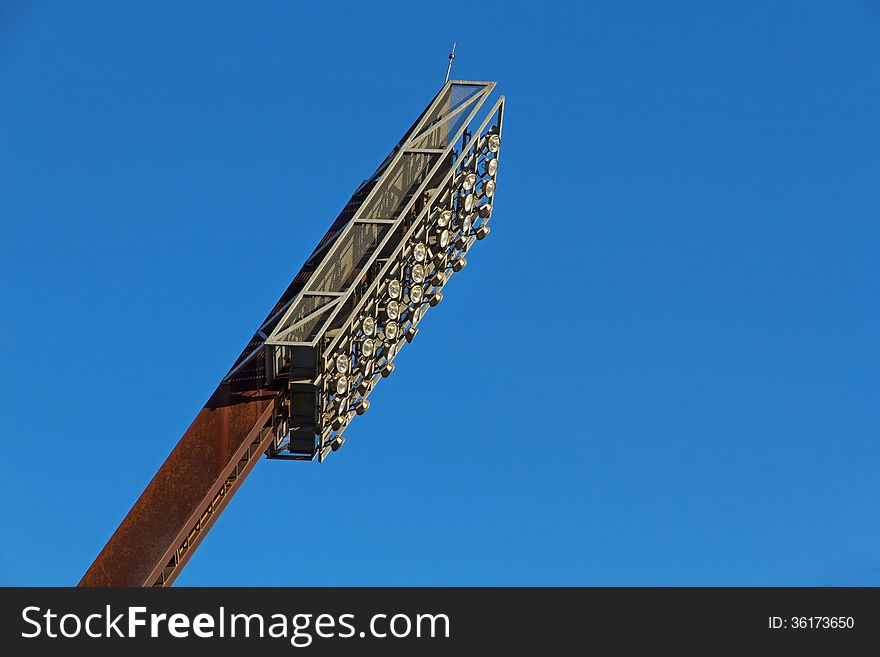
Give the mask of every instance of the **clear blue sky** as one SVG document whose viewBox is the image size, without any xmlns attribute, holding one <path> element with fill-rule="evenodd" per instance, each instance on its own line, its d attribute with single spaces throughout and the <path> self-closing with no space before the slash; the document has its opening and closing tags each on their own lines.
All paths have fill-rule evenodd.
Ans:
<svg viewBox="0 0 880 657">
<path fill-rule="evenodd" d="M 441 84 L 450 43 L 458 40 L 455 78 L 496 80 L 509 100 L 493 234 L 478 245 L 390 379 L 377 388 L 371 411 L 352 425 L 345 448 L 324 463 L 261 462 L 179 579 L 185 585 L 584 584 L 880 584 L 880 307 L 880 6 L 876 2 L 580 3 L 200 3 L 32 2 L 0 1 L 0 386 L 0 433 L 5 471 L 0 481 L 0 584 L 74 584 L 87 568 L 355 187 L 371 172 Z"/>
</svg>

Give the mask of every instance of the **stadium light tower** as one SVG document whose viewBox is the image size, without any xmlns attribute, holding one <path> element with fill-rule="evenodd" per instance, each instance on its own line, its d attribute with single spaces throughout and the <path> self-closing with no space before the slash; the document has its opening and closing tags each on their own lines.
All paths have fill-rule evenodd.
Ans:
<svg viewBox="0 0 880 657">
<path fill-rule="evenodd" d="M 80 582 L 80 586 L 170 586 L 262 454 L 271 459 L 324 460 L 345 443 L 344 433 L 354 418 L 368 410 L 371 390 L 393 371 L 395 356 L 414 338 L 427 311 L 441 302 L 446 281 L 466 265 L 469 248 L 488 234 L 497 180 L 504 100 L 501 96 L 487 112 L 482 111 L 496 83 L 448 80 L 372 176 L 360 185 L 330 228 Z"/>
</svg>

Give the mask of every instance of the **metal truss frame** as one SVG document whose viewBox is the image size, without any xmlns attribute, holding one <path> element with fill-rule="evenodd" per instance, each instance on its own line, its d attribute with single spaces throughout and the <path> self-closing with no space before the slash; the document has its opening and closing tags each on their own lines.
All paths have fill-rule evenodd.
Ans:
<svg viewBox="0 0 880 657">
<path fill-rule="evenodd" d="M 274 350 L 289 348 L 314 349 L 317 367 L 306 380 L 298 379 L 300 390 L 305 382 L 315 387 L 314 433 L 319 437 L 314 452 L 308 455 L 286 453 L 285 430 L 280 427 L 269 453 L 270 458 L 324 459 L 329 453 L 333 435 L 340 436 L 355 415 L 364 412 L 366 399 L 381 376 L 386 376 L 384 369 L 394 358 L 404 343 L 412 339 L 408 332 L 420 321 L 434 301 L 429 301 L 458 269 L 456 263 L 471 247 L 491 218 L 491 198 L 485 196 L 485 183 L 491 180 L 494 195 L 499 157 L 497 145 L 493 157 L 496 161 L 494 174 L 480 173 L 480 164 L 485 165 L 489 153 L 488 140 L 491 134 L 500 141 L 503 124 L 504 97 L 501 97 L 473 132 L 466 130 L 474 118 L 470 116 L 449 145 L 453 160 L 441 160 L 449 168 L 436 182 L 435 192 L 415 217 L 409 216 L 405 230 L 392 234 L 396 241 L 389 250 L 384 247 L 393 237 L 389 233 L 362 270 L 369 273 L 369 282 L 357 289 L 359 295 L 352 306 L 345 305 L 355 290 L 355 285 L 340 298 L 319 331 L 320 343 L 267 343 L 267 348 Z M 403 282 L 414 263 L 408 260 L 415 243 L 430 244 L 427 257 L 425 279 L 432 281 L 418 302 L 407 302 L 399 320 L 400 329 L 394 338 L 379 346 L 372 358 L 358 357 L 357 347 L 366 336 L 357 334 L 365 315 L 380 319 L 381 295 L 386 294 L 390 280 Z M 449 209 L 455 226 L 453 243 L 441 249 L 436 242 L 438 215 L 444 209 Z M 332 390 L 339 375 L 334 376 L 333 362 L 341 354 L 352 364 L 350 385 L 343 396 Z M 473 195 L 480 189 L 482 203 L 467 211 L 462 208 L 461 183 L 468 174 L 473 174 Z M 398 219 L 403 221 L 415 199 L 424 189 L 424 183 Z M 470 227 L 464 228 L 464 216 Z M 496 121 L 487 129 L 493 117 Z"/>
<path fill-rule="evenodd" d="M 496 82 L 460 80 L 451 80 L 444 84 L 435 97 L 391 153 L 386 157 L 371 177 L 363 182 L 361 187 L 371 181 L 380 180 L 361 203 L 355 217 L 333 235 L 331 239 L 318 246 L 306 262 L 312 262 L 320 252 L 326 251 L 314 271 L 319 271 L 323 262 L 332 262 L 337 255 L 337 250 L 356 224 L 389 225 L 386 236 L 390 234 L 408 210 L 404 208 L 397 218 L 388 220 L 364 219 L 358 216 L 359 212 L 368 207 L 381 190 L 381 176 L 395 167 L 406 154 L 419 153 L 438 154 L 431 174 L 425 177 L 427 181 L 457 139 L 450 139 L 447 147 L 443 149 L 429 149 L 410 147 L 434 131 L 443 127 L 469 107 L 473 106 L 470 116 L 461 128 L 463 130 L 472 119 L 496 86 Z M 341 293 L 312 290 L 308 282 L 301 292 L 288 301 L 261 325 L 255 336 L 259 341 L 248 354 L 233 366 L 223 379 L 223 383 L 227 383 L 241 370 L 262 353 L 267 344 L 303 344 L 283 340 L 282 336 L 290 333 L 291 327 L 285 325 L 302 297 L 311 295 L 326 296 Z M 447 96 L 455 86 L 468 87 L 482 87 L 479 91 L 459 102 L 456 107 L 450 107 L 450 112 L 429 125 L 425 125 Z M 263 332 L 275 326 L 268 336 Z M 324 327 L 316 333 L 320 336 Z M 317 342 L 317 337 L 308 344 Z M 413 198 L 417 198 L 418 192 L 413 194 Z"/>
</svg>

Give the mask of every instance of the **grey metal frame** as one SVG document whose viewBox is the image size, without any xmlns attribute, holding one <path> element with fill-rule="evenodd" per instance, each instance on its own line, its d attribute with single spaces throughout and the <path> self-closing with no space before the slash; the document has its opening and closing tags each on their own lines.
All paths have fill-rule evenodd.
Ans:
<svg viewBox="0 0 880 657">
<path fill-rule="evenodd" d="M 365 183 L 393 170 L 406 154 L 419 153 L 438 154 L 437 158 L 418 190 L 412 194 L 412 199 L 393 219 L 381 220 L 363 218 L 358 215 L 364 208 L 368 208 L 382 187 L 381 179 L 361 203 L 353 218 L 320 249 L 316 250 L 309 258 L 310 262 L 323 250 L 324 254 L 315 268 L 315 275 L 320 271 L 325 262 L 332 262 L 346 237 L 356 225 L 370 224 L 388 226 L 384 240 L 374 250 L 374 257 L 360 268 L 363 272 L 367 270 L 410 208 L 464 131 L 496 86 L 495 82 L 460 80 L 452 80 L 444 84 L 435 97 L 407 133 L 407 137 L 387 156 L 369 179 Z M 255 335 L 263 340 L 257 345 L 226 374 L 223 381 L 228 382 L 236 373 L 247 365 L 264 350 L 267 345 L 315 345 L 333 318 L 329 317 L 315 334 L 316 338 L 306 343 L 282 340 L 282 336 L 290 333 L 293 327 L 285 325 L 303 297 L 311 295 L 349 297 L 354 285 L 344 292 L 315 290 L 307 283 L 301 292 L 288 301 L 262 325 Z M 472 105 L 470 114 L 445 149 L 406 148 L 450 121 Z M 483 87 L 480 91 L 462 101 L 446 115 L 431 125 L 426 124 L 447 95 L 454 86 L 468 86 Z M 274 324 L 274 328 L 267 337 L 264 331 Z M 343 299 L 336 307 L 344 305 Z"/>
<path fill-rule="evenodd" d="M 377 317 L 380 288 L 386 287 L 393 275 L 400 281 L 406 264 L 403 256 L 405 251 L 412 248 L 413 238 L 430 230 L 428 218 L 432 213 L 437 213 L 438 205 L 451 208 L 460 182 L 467 173 L 478 171 L 481 153 L 486 153 L 488 134 L 483 135 L 490 120 L 497 117 L 492 133 L 500 137 L 503 125 L 504 98 L 500 97 L 474 133 L 466 133 L 465 129 L 474 118 L 470 116 L 449 146 L 454 146 L 462 139 L 462 150 L 457 161 L 449 169 L 438 183 L 437 192 L 419 213 L 390 254 L 386 254 L 384 263 L 333 337 L 321 345 L 318 368 L 312 382 L 321 392 L 317 401 L 319 441 L 317 452 L 319 460 L 323 460 L 329 449 L 328 444 L 333 434 L 341 435 L 355 414 L 354 407 L 368 397 L 379 378 L 379 367 L 392 361 L 403 345 L 406 331 L 421 320 L 429 306 L 428 297 L 443 287 L 453 272 L 450 259 L 441 267 L 427 267 L 431 271 L 425 276 L 426 281 L 442 270 L 445 279 L 438 285 L 432 284 L 415 311 L 407 317 L 407 325 L 402 323 L 394 344 L 383 348 L 382 358 L 357 380 L 367 385 L 365 394 L 345 395 L 352 400 L 345 413 L 339 413 L 339 426 L 334 428 L 325 420 L 331 406 L 337 402 L 333 393 L 328 393 L 328 386 L 332 386 L 332 364 L 337 355 L 345 354 L 351 359 L 356 338 L 353 333 L 359 328 L 365 307 L 373 306 L 370 316 Z M 334 321 L 339 325 L 336 315 L 340 312 L 353 289 L 348 291 L 317 334 L 320 338 Z M 475 240 L 476 223 L 469 232 L 464 245 L 457 247 L 459 255 L 467 253 Z M 283 439 L 274 445 L 276 457 L 284 448 Z M 487 225 L 491 217 L 491 204 L 489 214 L 480 221 L 479 226 Z M 280 343 L 280 346 L 309 346 L 318 340 L 308 344 Z M 413 198 L 412 203 L 430 179 L 429 175 Z M 381 247 L 376 249 L 371 264 L 383 252 Z M 497 173 L 490 178 L 482 177 L 497 182 Z M 409 203 L 401 215 L 408 213 Z M 463 139 L 462 134 L 469 134 L 469 139 Z M 493 156 L 500 161 L 500 152 Z M 383 244 L 390 238 L 388 233 Z"/>
<path fill-rule="evenodd" d="M 395 230 L 403 220 L 433 177 L 441 167 L 446 156 L 450 154 L 457 142 L 495 87 L 495 82 L 484 82 L 480 83 L 452 81 L 444 85 L 415 128 L 410 134 L 414 133 L 399 150 L 384 171 L 392 171 L 405 154 L 412 152 L 406 146 L 417 142 L 461 113 L 469 106 L 474 105 L 465 122 L 459 127 L 454 137 L 448 139 L 448 145 L 441 152 L 420 185 L 412 194 L 410 199 L 394 218 L 385 220 L 366 219 L 355 214 L 355 218 L 346 226 L 322 260 L 322 264 L 333 261 L 353 226 L 359 224 L 389 225 L 382 240 L 376 247 L 371 258 L 361 267 L 361 271 L 368 270 L 393 236 Z M 290 332 L 286 324 L 299 302 L 299 298 L 295 298 L 264 344 L 274 346 L 290 346 L 315 345 L 335 318 L 338 311 L 350 296 L 357 284 L 352 283 L 345 292 L 336 310 L 327 317 L 321 327 L 317 329 L 315 339 L 308 341 L 284 341 L 281 336 Z M 445 96 L 445 92 L 453 85 L 483 85 L 484 89 L 462 103 L 436 124 L 428 126 L 424 124 Z M 381 181 L 370 193 L 361 205 L 361 210 L 367 208 L 382 188 Z M 298 297 L 308 294 L 322 295 L 327 293 L 307 285 Z M 319 265 L 311 279 L 322 269 Z"/>
</svg>

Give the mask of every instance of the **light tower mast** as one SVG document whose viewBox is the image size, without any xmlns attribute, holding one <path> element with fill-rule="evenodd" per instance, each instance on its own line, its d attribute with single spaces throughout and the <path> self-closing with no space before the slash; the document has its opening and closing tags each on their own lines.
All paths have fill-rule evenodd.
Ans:
<svg viewBox="0 0 880 657">
<path fill-rule="evenodd" d="M 346 442 L 343 434 L 355 417 L 369 409 L 369 395 L 381 379 L 391 374 L 397 353 L 414 338 L 427 311 L 441 302 L 447 279 L 464 267 L 471 246 L 488 234 L 497 177 L 504 102 L 503 96 L 478 118 L 496 83 L 448 80 L 374 173 L 360 185 L 202 409 L 81 580 L 80 586 L 169 586 L 262 455 L 275 459 L 323 461 Z"/>
</svg>

